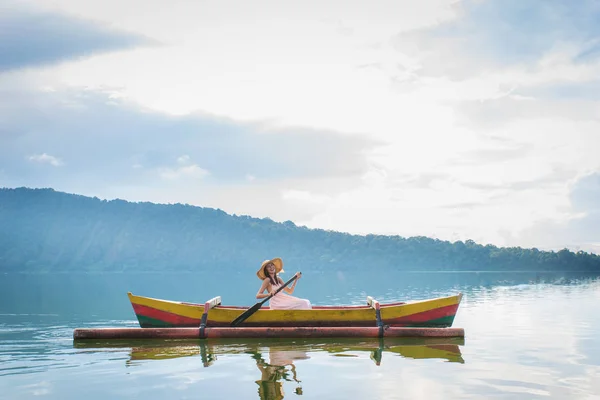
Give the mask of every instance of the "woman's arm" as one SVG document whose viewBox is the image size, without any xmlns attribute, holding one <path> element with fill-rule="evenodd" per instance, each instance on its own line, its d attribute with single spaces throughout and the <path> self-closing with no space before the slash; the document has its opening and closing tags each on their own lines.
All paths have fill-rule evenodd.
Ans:
<svg viewBox="0 0 600 400">
<path fill-rule="evenodd" d="M 263 294 L 264 291 L 267 290 L 270 283 L 268 278 L 265 278 L 267 279 L 263 280 L 262 284 L 256 296 L 257 299 L 260 299 L 268 297 L 270 294 L 270 292 Z"/>
<path fill-rule="evenodd" d="M 293 294 L 294 290 L 299 278 L 299 275 L 298 278 L 295 280 L 294 281 L 291 287 L 291 288 L 286 286 L 283 290 L 287 293 L 289 294 Z M 284 283 L 282 279 L 280 278 L 279 277 L 280 284 L 282 284 Z"/>
</svg>

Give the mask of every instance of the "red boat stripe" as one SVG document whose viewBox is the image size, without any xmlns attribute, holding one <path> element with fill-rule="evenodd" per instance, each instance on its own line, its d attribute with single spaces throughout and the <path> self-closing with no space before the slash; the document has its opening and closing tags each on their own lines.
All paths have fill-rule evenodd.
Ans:
<svg viewBox="0 0 600 400">
<path fill-rule="evenodd" d="M 163 311 L 154 308 L 141 305 L 137 304 L 133 304 L 133 308 L 136 315 L 140 315 L 146 317 L 151 318 L 173 324 L 174 325 L 186 325 L 199 326 L 200 322 L 200 319 L 186 317 Z"/>
</svg>

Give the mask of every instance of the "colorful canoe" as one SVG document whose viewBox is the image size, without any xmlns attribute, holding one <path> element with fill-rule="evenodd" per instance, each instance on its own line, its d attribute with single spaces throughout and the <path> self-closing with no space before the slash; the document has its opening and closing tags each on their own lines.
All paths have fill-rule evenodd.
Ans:
<svg viewBox="0 0 600 400">
<path fill-rule="evenodd" d="M 377 311 L 373 305 L 374 302 L 379 310 L 382 324 L 392 327 L 421 327 L 442 328 L 451 327 L 462 298 L 462 292 L 451 296 L 418 301 L 381 304 L 368 298 L 372 305 L 328 306 L 314 306 L 309 310 L 273 310 L 264 306 L 238 326 L 242 327 L 370 327 L 377 326 Z M 128 291 L 128 296 L 141 328 L 199 327 L 206 311 L 205 327 L 229 327 L 232 321 L 242 314 L 248 307 L 221 305 L 220 296 L 201 304 L 164 300 L 134 295 Z"/>
</svg>

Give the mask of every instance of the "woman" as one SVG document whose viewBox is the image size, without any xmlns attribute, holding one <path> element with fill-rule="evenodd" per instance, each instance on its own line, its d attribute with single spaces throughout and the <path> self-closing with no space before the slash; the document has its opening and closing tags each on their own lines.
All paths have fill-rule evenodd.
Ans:
<svg viewBox="0 0 600 400">
<path fill-rule="evenodd" d="M 262 280 L 262 284 L 256 296 L 257 299 L 265 298 L 276 292 L 284 283 L 277 273 L 283 272 L 283 263 L 281 258 L 275 258 L 271 260 L 265 260 L 257 272 L 257 276 Z M 271 309 L 312 309 L 311 304 L 309 300 L 295 297 L 290 295 L 293 293 L 297 283 L 301 276 L 301 273 L 296 273 L 297 278 L 293 282 L 291 287 L 286 287 L 269 299 Z"/>
</svg>

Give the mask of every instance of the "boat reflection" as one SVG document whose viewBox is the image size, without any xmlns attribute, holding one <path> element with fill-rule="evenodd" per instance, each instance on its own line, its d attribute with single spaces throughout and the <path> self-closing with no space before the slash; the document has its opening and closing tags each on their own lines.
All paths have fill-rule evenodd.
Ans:
<svg viewBox="0 0 600 400">
<path fill-rule="evenodd" d="M 342 356 L 351 354 L 355 352 L 370 352 L 371 359 L 378 365 L 381 364 L 384 353 L 389 353 L 407 358 L 416 359 L 442 359 L 451 362 L 465 363 L 459 346 L 464 345 L 464 338 L 430 338 L 426 339 L 416 338 L 387 338 L 383 339 L 353 342 L 339 341 L 335 344 L 329 345 L 323 349 L 334 355 Z"/>
<path fill-rule="evenodd" d="M 399 356 L 412 359 L 437 359 L 457 363 L 464 363 L 460 348 L 464 343 L 464 338 L 393 338 L 371 339 L 344 338 L 343 339 L 243 339 L 175 340 L 90 340 L 74 342 L 74 347 L 86 352 L 129 351 L 129 359 L 125 362 L 128 367 L 137 365 L 147 360 L 163 360 L 184 357 L 199 357 L 204 368 L 213 365 L 221 355 L 239 354 L 248 356 L 255 361 L 261 377 L 257 381 L 259 398 L 265 400 L 284 399 L 284 383 L 295 386 L 294 392 L 298 395 L 303 395 L 302 385 L 296 370 L 296 363 L 305 362 L 318 354 L 327 354 L 333 357 L 363 357 L 367 355 L 379 367 L 387 356 Z"/>
<path fill-rule="evenodd" d="M 308 339 L 223 339 L 195 340 L 191 339 L 179 340 L 143 339 L 133 340 L 129 339 L 117 340 L 90 340 L 74 342 L 74 348 L 92 351 L 105 351 L 109 349 L 130 349 L 128 364 L 142 360 L 160 360 L 192 356 L 200 356 L 203 366 L 207 367 L 213 364 L 222 354 L 268 354 L 269 360 L 274 360 L 273 365 L 288 364 L 288 360 L 301 360 L 310 358 L 309 353 L 326 352 L 334 356 L 350 356 L 368 352 L 372 360 L 379 366 L 382 362 L 383 356 L 387 353 L 413 359 L 440 359 L 449 362 L 464 363 L 460 348 L 464 343 L 464 338 L 394 338 L 372 339 L 341 338 L 324 340 Z"/>
</svg>

